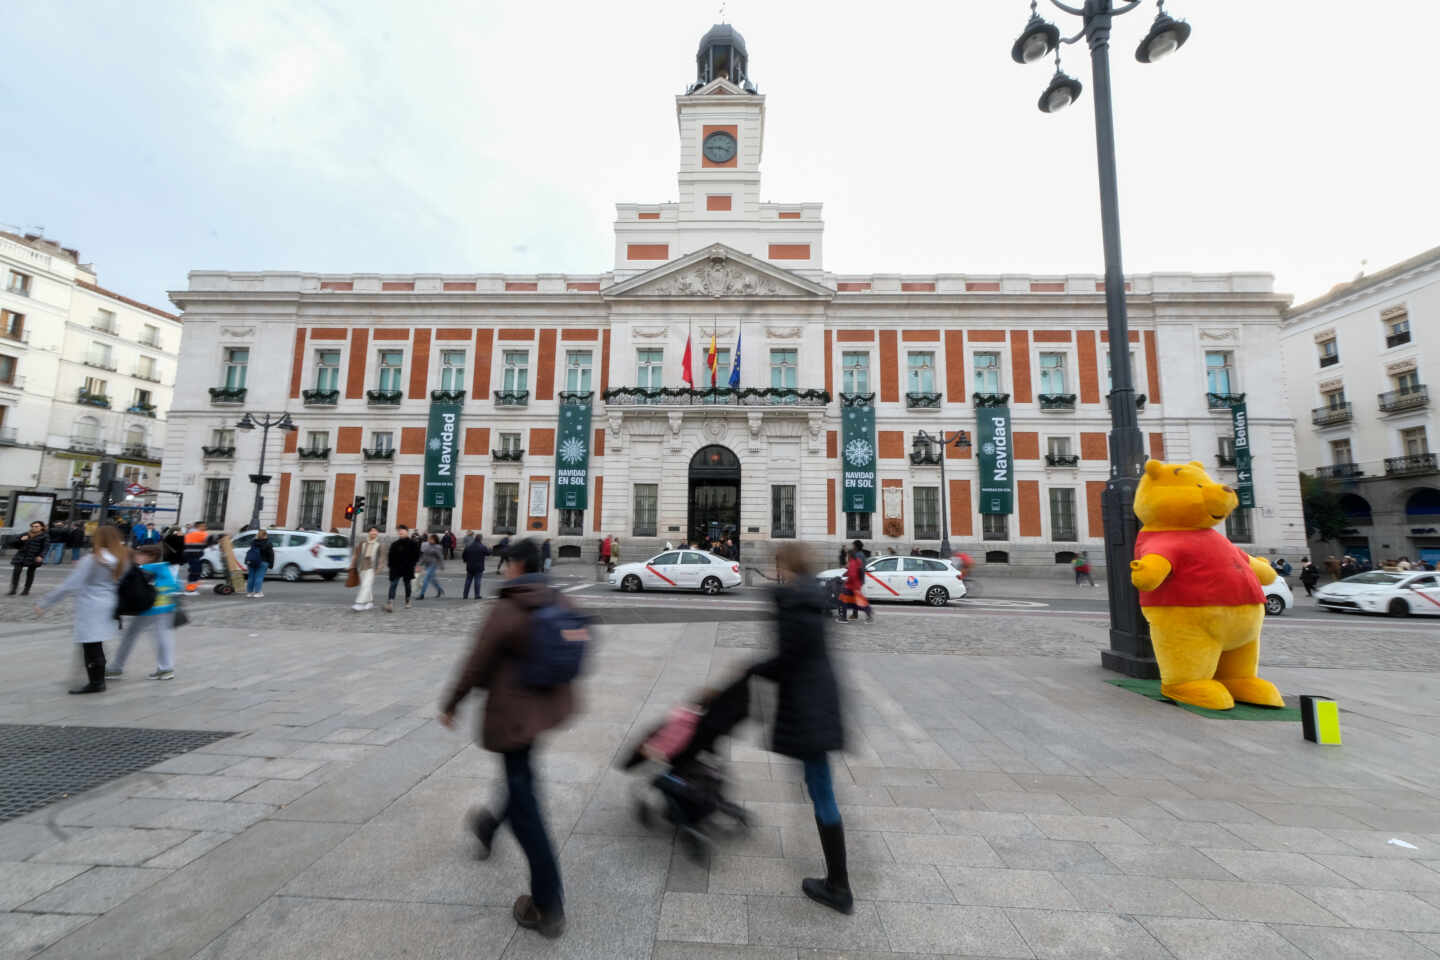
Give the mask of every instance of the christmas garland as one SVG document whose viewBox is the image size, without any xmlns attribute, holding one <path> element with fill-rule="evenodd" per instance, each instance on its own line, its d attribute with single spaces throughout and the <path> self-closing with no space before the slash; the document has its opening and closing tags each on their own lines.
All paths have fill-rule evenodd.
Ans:
<svg viewBox="0 0 1440 960">
<path fill-rule="evenodd" d="M 701 398 L 728 399 L 733 398 L 741 402 L 754 398 L 775 399 L 792 399 L 802 401 L 829 403 L 832 397 L 826 390 L 767 387 L 741 388 L 717 387 L 711 389 L 615 387 L 605 390 L 601 397 L 607 402 L 628 399 L 690 399 Z"/>
</svg>

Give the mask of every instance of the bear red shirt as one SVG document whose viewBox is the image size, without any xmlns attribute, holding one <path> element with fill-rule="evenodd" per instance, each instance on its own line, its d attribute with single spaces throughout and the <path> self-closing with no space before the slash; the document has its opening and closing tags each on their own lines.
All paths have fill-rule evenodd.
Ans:
<svg viewBox="0 0 1440 960">
<path fill-rule="evenodd" d="M 1139 532 L 1134 555 L 1138 559 L 1147 554 L 1158 554 L 1170 562 L 1172 571 L 1156 590 L 1140 592 L 1140 606 L 1227 606 L 1264 603 L 1264 595 L 1257 576 L 1250 568 L 1247 555 L 1214 528 L 1200 530 Z"/>
</svg>

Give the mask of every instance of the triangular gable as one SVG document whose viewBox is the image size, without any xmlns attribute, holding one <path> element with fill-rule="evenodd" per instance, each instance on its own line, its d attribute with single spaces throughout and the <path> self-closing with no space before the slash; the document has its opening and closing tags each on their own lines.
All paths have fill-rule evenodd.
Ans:
<svg viewBox="0 0 1440 960">
<path fill-rule="evenodd" d="M 606 297 L 731 298 L 753 297 L 806 298 L 832 298 L 834 292 L 828 288 L 722 244 L 715 243 L 603 290 Z"/>
<path fill-rule="evenodd" d="M 726 95 L 747 95 L 744 90 L 723 77 L 719 77 L 704 86 L 691 92 L 689 96 Z"/>
</svg>

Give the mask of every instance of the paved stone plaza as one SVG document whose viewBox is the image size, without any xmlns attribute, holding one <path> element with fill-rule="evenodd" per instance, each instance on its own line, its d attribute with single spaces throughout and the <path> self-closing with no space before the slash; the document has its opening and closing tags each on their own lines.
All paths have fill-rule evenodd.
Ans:
<svg viewBox="0 0 1440 960">
<path fill-rule="evenodd" d="M 1286 694 L 1323 693 L 1341 701 L 1344 747 L 1313 747 L 1294 724 L 1211 720 L 1113 688 L 1097 665 L 1105 624 L 1093 616 L 977 609 L 974 616 L 881 609 L 879 625 L 842 628 L 839 646 L 853 734 L 835 774 L 849 839 L 856 912 L 843 918 L 801 897 L 799 879 L 820 869 L 818 838 L 797 767 L 768 753 L 754 724 L 729 749 L 735 793 L 754 815 L 748 834 L 722 837 L 706 863 L 689 862 L 668 834 L 639 826 L 629 810 L 630 778 L 612 768 L 616 753 L 679 696 L 757 656 L 767 626 L 737 597 L 718 622 L 630 623 L 612 594 L 593 601 L 613 622 L 602 627 L 581 717 L 549 741 L 541 762 L 542 791 L 567 887 L 569 931 L 555 943 L 514 927 L 508 906 L 524 886 L 523 858 L 506 832 L 489 862 L 476 862 L 461 826 L 466 808 L 495 794 L 495 760 L 470 745 L 471 700 L 460 732 L 445 732 L 431 717 L 477 608 L 449 600 L 390 617 L 358 615 L 313 601 L 329 587 L 316 584 L 307 601 L 202 601 L 181 637 L 176 681 L 121 680 L 102 696 L 65 696 L 71 654 L 65 608 L 37 623 L 26 605 L 0 600 L 6 660 L 0 687 L 0 722 L 245 731 L 0 826 L 0 958 L 533 957 L 779 960 L 937 956 L 1031 958 L 1431 958 L 1440 955 L 1440 678 L 1434 624 L 1371 629 L 1372 620 L 1309 625 L 1301 618 L 1267 625 L 1266 673 Z M 710 598 L 646 600 L 692 611 Z M 149 651 L 139 648 L 128 672 L 143 677 Z"/>
</svg>

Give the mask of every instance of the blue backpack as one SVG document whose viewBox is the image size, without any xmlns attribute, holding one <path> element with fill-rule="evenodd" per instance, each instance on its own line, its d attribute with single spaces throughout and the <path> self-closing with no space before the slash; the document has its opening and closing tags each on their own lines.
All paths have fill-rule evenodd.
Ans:
<svg viewBox="0 0 1440 960">
<path fill-rule="evenodd" d="M 549 688 L 572 682 L 580 675 L 589 638 L 588 625 L 591 618 L 572 607 L 553 604 L 535 610 L 531 616 L 531 632 L 529 654 L 521 670 L 521 681 L 527 686 L 535 688 Z"/>
</svg>

